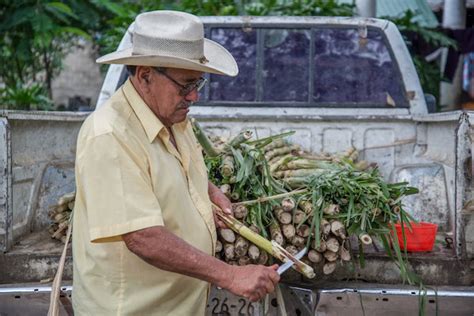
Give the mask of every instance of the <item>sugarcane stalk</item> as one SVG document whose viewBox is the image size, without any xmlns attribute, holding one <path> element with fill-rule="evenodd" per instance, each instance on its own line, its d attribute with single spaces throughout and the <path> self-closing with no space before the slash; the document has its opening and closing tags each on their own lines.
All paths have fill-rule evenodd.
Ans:
<svg viewBox="0 0 474 316">
<path fill-rule="evenodd" d="M 274 210 L 274 212 L 275 216 L 280 223 L 283 224 L 290 224 L 292 220 L 292 214 L 283 210 L 283 208 L 279 207 Z"/>
<path fill-rule="evenodd" d="M 323 273 L 326 275 L 332 274 L 335 270 L 337 265 L 336 262 L 328 262 L 324 264 L 323 269 Z"/>
<path fill-rule="evenodd" d="M 195 135 L 197 139 L 202 147 L 205 153 L 208 157 L 216 157 L 220 154 L 219 152 L 214 146 L 198 122 L 193 118 L 191 118 L 191 121 Z"/>
<path fill-rule="evenodd" d="M 296 203 L 294 199 L 290 197 L 286 197 L 282 200 L 281 204 L 282 208 L 285 212 L 291 212 L 296 207 Z"/>
<path fill-rule="evenodd" d="M 285 146 L 271 150 L 265 153 L 265 158 L 269 161 L 273 158 L 277 157 L 278 156 L 282 156 L 286 154 L 290 153 L 293 151 L 301 149 L 299 145 L 291 145 L 289 146 Z"/>
<path fill-rule="evenodd" d="M 314 263 L 318 263 L 322 262 L 323 258 L 323 255 L 315 250 L 314 249 L 310 249 L 308 252 L 307 256 L 309 260 L 310 261 Z"/>
<path fill-rule="evenodd" d="M 229 141 L 225 147 L 226 150 L 230 150 L 230 148 L 236 148 L 241 144 L 247 141 L 252 137 L 252 133 L 250 130 L 246 130 L 239 133 L 239 134 Z"/>
<path fill-rule="evenodd" d="M 233 210 L 233 213 L 235 218 L 240 220 L 244 220 L 247 217 L 248 211 L 247 207 L 244 205 L 236 205 Z"/>
<path fill-rule="evenodd" d="M 252 243 L 249 247 L 248 252 L 248 256 L 249 256 L 251 260 L 256 261 L 259 259 L 261 252 L 259 248 L 253 244 Z"/>
<path fill-rule="evenodd" d="M 298 169 L 294 170 L 278 171 L 273 172 L 273 176 L 278 179 L 282 179 L 298 177 L 306 177 L 316 175 L 325 172 L 325 170 L 323 169 Z"/>
<path fill-rule="evenodd" d="M 255 233 L 232 216 L 224 213 L 219 207 L 215 206 L 217 210 L 216 213 L 219 218 L 229 227 L 236 232 L 257 246 L 270 254 L 277 259 L 285 263 L 289 261 L 295 262 L 292 267 L 293 268 L 304 275 L 308 278 L 314 278 L 315 274 L 313 269 L 299 260 L 289 253 L 279 245 L 275 242 L 271 242 L 259 235 Z"/>
<path fill-rule="evenodd" d="M 318 160 L 300 159 L 296 159 L 287 162 L 280 165 L 279 170 L 288 170 L 309 169 L 333 169 L 336 167 L 335 166 L 327 162 L 320 161 Z"/>
<path fill-rule="evenodd" d="M 308 192 L 308 190 L 306 189 L 302 189 L 300 190 L 296 190 L 285 193 L 275 195 L 266 197 L 259 198 L 254 200 L 245 201 L 241 202 L 233 203 L 233 205 L 250 205 L 259 203 L 268 202 L 266 201 L 276 200 L 290 196 L 300 194 L 304 194 Z"/>
<path fill-rule="evenodd" d="M 372 240 L 372 239 L 369 234 L 365 233 L 363 233 L 359 235 L 359 238 L 361 242 L 365 245 L 371 245 L 373 241 Z"/>
<path fill-rule="evenodd" d="M 287 142 L 284 140 L 280 138 L 275 140 L 263 147 L 263 150 L 265 153 L 277 148 L 283 147 L 283 146 L 287 145 Z"/>
<path fill-rule="evenodd" d="M 222 159 L 220 171 L 223 177 L 227 178 L 231 177 L 234 173 L 234 159 L 232 155 L 225 155 Z"/>
<path fill-rule="evenodd" d="M 280 245 L 283 245 L 284 242 L 282 232 L 277 222 L 273 221 L 272 222 L 270 226 L 270 235 L 272 239 Z"/>
</svg>

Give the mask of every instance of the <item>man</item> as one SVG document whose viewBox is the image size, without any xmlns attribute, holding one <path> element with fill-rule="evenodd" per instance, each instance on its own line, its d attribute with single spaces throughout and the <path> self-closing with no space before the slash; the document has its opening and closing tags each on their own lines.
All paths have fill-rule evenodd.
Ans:
<svg viewBox="0 0 474 316">
<path fill-rule="evenodd" d="M 216 240 L 215 221 L 210 202 L 231 213 L 229 200 L 208 180 L 203 158 L 186 116 L 192 103 L 198 101 L 198 91 L 204 83 L 203 72 L 235 76 L 238 72 L 235 61 L 228 51 L 216 43 L 203 38 L 203 25 L 196 16 L 170 11 L 155 11 L 142 14 L 136 18 L 132 33 L 132 48 L 102 56 L 97 62 L 126 64 L 131 73 L 130 78 L 110 99 L 106 104 L 88 117 L 78 135 L 76 166 L 76 187 L 77 191 L 73 225 L 73 248 L 74 276 L 73 307 L 77 315 L 204 315 L 211 283 L 254 301 L 273 291 L 279 279 L 275 266 L 269 267 L 253 265 L 242 267 L 229 265 L 213 257 Z"/>
</svg>

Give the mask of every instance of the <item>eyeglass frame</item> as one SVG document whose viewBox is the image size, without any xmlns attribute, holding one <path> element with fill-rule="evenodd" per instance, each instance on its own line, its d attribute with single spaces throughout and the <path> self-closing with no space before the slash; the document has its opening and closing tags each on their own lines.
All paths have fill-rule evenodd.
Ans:
<svg viewBox="0 0 474 316">
<path fill-rule="evenodd" d="M 207 82 L 207 78 L 201 77 L 195 81 L 188 84 L 184 85 L 180 83 L 166 73 L 166 69 L 165 68 L 157 67 L 153 67 L 154 70 L 158 73 L 164 76 L 180 88 L 179 92 L 178 94 L 183 97 L 187 96 L 188 95 L 193 91 L 196 89 L 198 93 L 203 87 L 204 87 Z"/>
</svg>

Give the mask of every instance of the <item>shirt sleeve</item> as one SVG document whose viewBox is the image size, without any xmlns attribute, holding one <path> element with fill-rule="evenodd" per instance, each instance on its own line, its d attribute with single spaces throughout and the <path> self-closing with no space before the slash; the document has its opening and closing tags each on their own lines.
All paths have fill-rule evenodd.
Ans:
<svg viewBox="0 0 474 316">
<path fill-rule="evenodd" d="M 79 149 L 81 153 L 77 158 L 76 175 L 79 179 L 77 189 L 83 192 L 91 242 L 101 242 L 120 241 L 123 234 L 154 226 L 164 226 L 160 205 L 153 190 L 147 159 L 143 148 L 137 145 L 123 143 L 112 133 L 106 133 L 87 140 L 83 148 Z"/>
</svg>

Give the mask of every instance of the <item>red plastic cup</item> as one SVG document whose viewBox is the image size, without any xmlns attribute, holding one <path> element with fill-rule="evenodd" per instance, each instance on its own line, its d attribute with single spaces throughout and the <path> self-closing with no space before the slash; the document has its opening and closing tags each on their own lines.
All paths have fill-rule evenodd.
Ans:
<svg viewBox="0 0 474 316">
<path fill-rule="evenodd" d="M 435 224 L 424 222 L 415 223 L 411 222 L 411 232 L 409 227 L 405 223 L 404 229 L 406 241 L 407 251 L 412 252 L 421 252 L 432 251 L 434 244 L 436 236 L 438 226 Z M 404 250 L 403 236 L 401 224 L 397 223 L 395 226 L 400 247 L 400 249 Z"/>
</svg>

